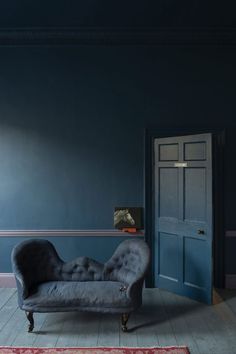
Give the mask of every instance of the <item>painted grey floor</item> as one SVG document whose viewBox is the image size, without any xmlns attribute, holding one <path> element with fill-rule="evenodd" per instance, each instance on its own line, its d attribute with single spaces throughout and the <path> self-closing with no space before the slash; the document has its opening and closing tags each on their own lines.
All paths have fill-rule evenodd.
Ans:
<svg viewBox="0 0 236 354">
<path fill-rule="evenodd" d="M 27 323 L 24 312 L 17 307 L 17 295 L 15 289 L 0 289 L 0 345 L 11 346 L 44 346 L 48 347 L 73 346 L 153 346 L 188 345 L 191 354 L 236 354 L 236 291 L 221 291 L 217 299 L 217 304 L 209 306 L 157 289 L 144 289 L 144 302 L 142 308 L 131 317 L 128 324 L 131 332 L 123 333 L 120 329 L 119 315 L 104 315 L 87 313 L 69 313 L 35 314 L 35 333 L 27 333 Z"/>
</svg>

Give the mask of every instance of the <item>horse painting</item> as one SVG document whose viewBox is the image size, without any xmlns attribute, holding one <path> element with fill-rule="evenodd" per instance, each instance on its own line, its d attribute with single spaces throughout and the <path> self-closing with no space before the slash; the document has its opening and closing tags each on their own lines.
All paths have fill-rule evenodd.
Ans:
<svg viewBox="0 0 236 354">
<path fill-rule="evenodd" d="M 123 225 L 121 226 L 127 227 L 135 225 L 135 221 L 132 217 L 128 209 L 119 209 L 121 210 L 116 210 L 114 213 L 114 225 L 116 228 L 118 224 L 120 223 Z"/>
</svg>

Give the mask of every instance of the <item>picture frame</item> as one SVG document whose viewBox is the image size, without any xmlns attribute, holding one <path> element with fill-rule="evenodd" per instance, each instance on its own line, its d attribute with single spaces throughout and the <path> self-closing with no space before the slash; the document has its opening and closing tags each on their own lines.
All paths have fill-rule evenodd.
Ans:
<svg viewBox="0 0 236 354">
<path fill-rule="evenodd" d="M 121 207 L 115 207 L 114 212 L 114 227 L 118 229 L 129 228 L 142 229 L 143 227 L 143 208 L 141 207 L 131 207 L 123 206 Z"/>
</svg>

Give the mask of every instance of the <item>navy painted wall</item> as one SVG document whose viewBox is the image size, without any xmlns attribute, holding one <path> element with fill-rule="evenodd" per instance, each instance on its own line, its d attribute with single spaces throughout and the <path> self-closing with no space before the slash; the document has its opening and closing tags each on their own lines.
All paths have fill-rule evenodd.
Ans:
<svg viewBox="0 0 236 354">
<path fill-rule="evenodd" d="M 171 0 L 111 0 L 70 0 L 69 5 L 67 0 L 20 0 L 9 0 L 0 2 L 0 28 L 9 27 L 69 27 L 85 26 L 120 27 L 153 27 L 184 26 L 190 27 L 229 26 L 232 28 L 236 23 L 236 19 L 235 15 L 236 5 L 234 0 L 215 1 L 211 0 L 183 0 L 179 1 Z"/>
<path fill-rule="evenodd" d="M 227 229 L 236 229 L 234 206 L 236 191 L 236 169 L 232 162 L 235 155 L 235 114 L 236 50 L 224 48 L 175 48 L 127 47 L 79 46 L 81 47 L 0 48 L 0 215 L 0 229 L 45 229 L 56 228 L 84 229 L 113 228 L 113 208 L 117 205 L 144 206 L 144 129 L 189 128 L 196 129 L 227 128 L 225 203 Z M 89 253 L 92 247 L 94 257 L 101 260 L 101 249 L 106 256 L 112 252 L 115 240 L 107 239 L 79 239 L 83 251 Z M 3 237 L 0 241 L 0 272 L 10 272 L 9 252 L 16 239 L 8 240 Z M 74 247 L 69 247 L 67 238 L 57 240 L 59 251 L 66 258 L 75 256 Z M 227 260 L 227 273 L 236 273 L 236 263 L 234 257 Z"/>
</svg>

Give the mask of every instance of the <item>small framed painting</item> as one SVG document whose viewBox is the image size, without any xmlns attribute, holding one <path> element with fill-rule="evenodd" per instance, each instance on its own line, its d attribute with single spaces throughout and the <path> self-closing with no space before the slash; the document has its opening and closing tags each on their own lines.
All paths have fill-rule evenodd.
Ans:
<svg viewBox="0 0 236 354">
<path fill-rule="evenodd" d="M 114 227 L 118 229 L 129 228 L 142 229 L 143 227 L 143 221 L 142 214 L 143 208 L 141 207 L 115 207 L 114 214 Z"/>
</svg>

